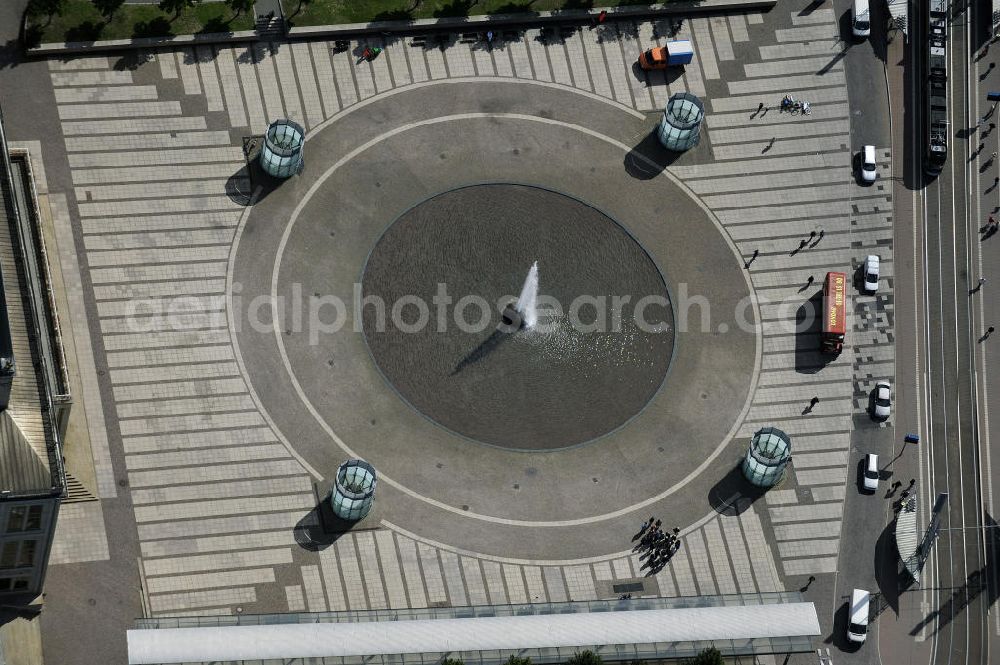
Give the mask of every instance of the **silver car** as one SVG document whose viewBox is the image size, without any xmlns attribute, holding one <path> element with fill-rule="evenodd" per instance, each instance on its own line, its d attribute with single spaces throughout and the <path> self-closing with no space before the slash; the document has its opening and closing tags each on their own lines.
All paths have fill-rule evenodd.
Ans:
<svg viewBox="0 0 1000 665">
<path fill-rule="evenodd" d="M 879 419 L 884 420 L 890 418 L 891 408 L 891 387 L 889 382 L 883 380 L 876 383 L 875 388 L 874 411 L 874 416 Z"/>
<path fill-rule="evenodd" d="M 869 453 L 865 455 L 865 460 L 863 476 L 863 485 L 864 489 L 873 492 L 877 491 L 880 475 L 878 464 L 878 454 Z"/>
<path fill-rule="evenodd" d="M 874 145 L 864 145 L 861 151 L 861 179 L 866 183 L 874 183 L 878 176 L 877 169 L 876 151 Z"/>
<path fill-rule="evenodd" d="M 864 287 L 867 292 L 872 293 L 877 292 L 878 288 L 880 273 L 880 258 L 876 255 L 868 255 L 865 260 L 863 272 L 864 282 Z"/>
</svg>

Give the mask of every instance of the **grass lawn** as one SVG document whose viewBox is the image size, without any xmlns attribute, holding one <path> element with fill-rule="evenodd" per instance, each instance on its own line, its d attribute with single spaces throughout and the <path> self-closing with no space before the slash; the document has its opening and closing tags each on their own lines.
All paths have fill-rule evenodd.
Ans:
<svg viewBox="0 0 1000 665">
<path fill-rule="evenodd" d="M 613 7 L 629 5 L 648 5 L 665 0 L 302 0 L 285 0 L 283 6 L 292 26 L 302 26 L 347 23 L 364 23 L 380 20 L 403 20 L 546 11 L 566 9 L 590 9 L 596 7 Z"/>
<path fill-rule="evenodd" d="M 52 17 L 50 22 L 46 16 L 29 18 L 28 37 L 29 46 L 39 43 L 60 43 L 68 41 L 86 41 L 168 36 L 201 33 L 228 32 L 253 29 L 254 18 L 251 12 L 236 17 L 230 9 L 221 2 L 200 4 L 182 11 L 179 17 L 163 12 L 155 5 L 124 5 L 113 16 L 111 22 L 104 19 L 89 0 L 66 0 L 64 10 L 61 15 Z"/>
</svg>

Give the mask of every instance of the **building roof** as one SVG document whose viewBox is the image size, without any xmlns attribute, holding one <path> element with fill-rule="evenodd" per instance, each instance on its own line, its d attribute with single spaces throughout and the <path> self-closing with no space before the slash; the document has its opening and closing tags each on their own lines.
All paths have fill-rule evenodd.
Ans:
<svg viewBox="0 0 1000 665">
<path fill-rule="evenodd" d="M 52 486 L 51 469 L 47 459 L 43 459 L 31 445 L 16 422 L 11 416 L 9 410 L 0 412 L 0 492 L 10 492 L 14 495 L 50 490 Z"/>
<path fill-rule="evenodd" d="M 23 177 L 26 172 L 12 166 L 6 144 L 6 139 L 0 122 L 0 294 L 0 341 L 0 347 L 5 347 L 8 337 L 16 369 L 11 386 L 8 407 L 0 413 L 0 499 L 45 495 L 62 494 L 65 486 L 57 435 L 51 413 L 48 380 L 44 372 L 47 365 L 39 350 L 39 334 L 48 334 L 46 328 L 40 331 L 35 315 L 33 294 L 29 288 L 29 277 L 21 259 L 28 247 L 33 247 L 31 238 L 23 239 L 22 233 L 29 214 Z"/>
<path fill-rule="evenodd" d="M 535 663 L 562 662 L 575 651 L 590 648 L 609 661 L 624 652 L 615 645 L 627 645 L 627 656 L 651 659 L 688 655 L 712 643 L 725 654 L 812 652 L 810 637 L 821 634 L 816 609 L 812 602 L 782 602 L 789 594 L 751 594 L 745 595 L 538 604 L 492 607 L 409 610 L 375 613 L 352 612 L 255 617 L 207 617 L 250 624 L 163 628 L 170 623 L 144 621 L 141 625 L 159 627 L 128 630 L 129 664 L 134 665 L 157 665 L 169 663 L 223 663 L 311 658 L 324 659 L 322 663 L 375 662 L 409 662 L 429 662 L 446 655 L 460 656 L 466 663 L 502 662 L 512 652 L 530 656 Z"/>
</svg>

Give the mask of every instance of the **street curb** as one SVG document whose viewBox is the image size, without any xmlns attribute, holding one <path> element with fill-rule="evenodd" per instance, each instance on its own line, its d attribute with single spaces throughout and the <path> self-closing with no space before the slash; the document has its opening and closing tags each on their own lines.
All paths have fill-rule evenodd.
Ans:
<svg viewBox="0 0 1000 665">
<path fill-rule="evenodd" d="M 253 41 L 259 40 L 256 30 L 246 30 L 227 33 L 202 33 L 191 35 L 139 38 L 116 40 L 100 40 L 89 42 L 45 43 L 26 50 L 28 57 L 64 54 L 87 53 L 103 51 L 115 51 L 177 45 L 181 46 Z"/>
<path fill-rule="evenodd" d="M 667 15 L 719 12 L 738 10 L 769 10 L 777 4 L 777 0 L 678 0 L 674 2 L 644 6 L 631 5 L 614 8 L 603 8 L 562 10 L 449 18 L 381 21 L 363 23 L 315 26 L 292 27 L 287 32 L 288 38 L 349 35 L 376 31 L 389 32 L 399 32 L 433 28 L 451 28 L 468 26 L 473 29 L 488 26 L 539 24 L 562 22 L 585 22 L 596 18 L 601 11 L 606 11 L 608 20 L 627 18 L 644 18 Z"/>
<path fill-rule="evenodd" d="M 286 39 L 331 36 L 347 36 L 373 32 L 399 32 L 466 27 L 474 29 L 490 26 L 517 26 L 563 22 L 585 22 L 593 20 L 602 11 L 606 11 L 609 20 L 630 18 L 637 19 L 668 15 L 760 10 L 767 11 L 777 5 L 777 0 L 679 0 L 669 3 L 644 6 L 624 6 L 615 8 L 583 10 L 563 10 L 451 18 L 404 20 L 332 25 L 293 27 L 286 31 Z M 163 37 L 136 38 L 117 40 L 100 40 L 89 42 L 46 43 L 25 50 L 28 57 L 77 54 L 171 46 L 183 46 L 258 41 L 264 39 L 254 30 L 226 33 L 209 33 Z"/>
</svg>

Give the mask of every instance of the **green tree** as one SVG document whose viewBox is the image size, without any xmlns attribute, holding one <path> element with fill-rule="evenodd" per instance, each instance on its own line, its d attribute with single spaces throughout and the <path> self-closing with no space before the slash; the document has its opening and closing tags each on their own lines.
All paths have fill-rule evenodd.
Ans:
<svg viewBox="0 0 1000 665">
<path fill-rule="evenodd" d="M 191 7 L 195 4 L 195 0 L 160 0 L 158 5 L 161 10 L 167 12 L 174 12 L 173 20 L 177 19 L 184 9 Z"/>
<path fill-rule="evenodd" d="M 505 665 L 531 665 L 531 659 L 528 657 L 522 657 L 511 655 L 505 663 Z"/>
<path fill-rule="evenodd" d="M 568 661 L 566 665 L 603 665 L 603 661 L 601 657 L 590 650 L 583 650 L 585 651 L 575 653 Z"/>
<path fill-rule="evenodd" d="M 225 0 L 227 6 L 234 11 L 236 16 L 238 16 L 253 9 L 254 0 Z"/>
<path fill-rule="evenodd" d="M 43 15 L 47 16 L 46 27 L 50 24 L 54 16 L 62 14 L 65 4 L 65 0 L 30 0 L 27 8 L 28 14 L 35 17 Z"/>
<path fill-rule="evenodd" d="M 687 665 L 724 665 L 723 657 L 716 647 L 708 647 L 702 651 L 695 657 L 686 661 Z"/>
<path fill-rule="evenodd" d="M 110 22 L 116 12 L 121 8 L 125 1 L 126 0 L 93 0 L 93 3 L 98 10 L 104 17 L 107 22 Z"/>
<path fill-rule="evenodd" d="M 439 665 L 464 665 L 464 661 L 460 659 L 450 658 L 445 658 Z"/>
</svg>

